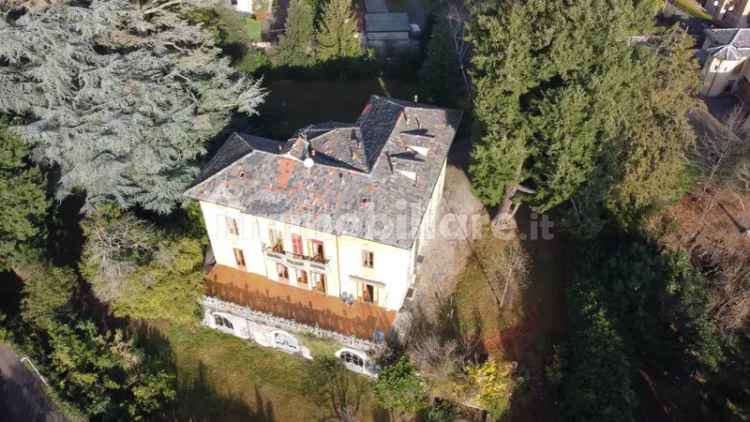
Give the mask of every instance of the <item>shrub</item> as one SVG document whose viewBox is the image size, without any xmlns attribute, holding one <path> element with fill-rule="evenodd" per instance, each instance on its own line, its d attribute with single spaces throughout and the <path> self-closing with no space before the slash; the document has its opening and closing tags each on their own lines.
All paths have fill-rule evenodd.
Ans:
<svg viewBox="0 0 750 422">
<path fill-rule="evenodd" d="M 402 413 L 415 413 L 421 411 L 429 406 L 425 383 L 417 373 L 414 367 L 404 355 L 396 363 L 383 369 L 379 375 L 378 380 L 375 386 L 375 395 L 378 402 L 387 409 Z"/>
<path fill-rule="evenodd" d="M 483 364 L 468 367 L 467 370 L 470 381 L 477 392 L 477 400 L 490 414 L 493 418 L 498 419 L 508 410 L 514 386 L 512 375 L 515 365 L 510 362 L 498 363 L 494 361 L 488 361 Z"/>
</svg>

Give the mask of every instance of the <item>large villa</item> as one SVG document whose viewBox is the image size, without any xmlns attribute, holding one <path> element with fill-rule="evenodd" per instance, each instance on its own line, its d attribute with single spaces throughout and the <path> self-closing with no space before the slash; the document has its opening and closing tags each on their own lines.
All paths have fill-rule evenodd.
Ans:
<svg viewBox="0 0 750 422">
<path fill-rule="evenodd" d="M 200 202 L 215 261 L 207 276 L 207 293 L 203 301 L 205 325 L 266 345 L 313 358 L 304 340 L 309 335 L 327 338 L 341 345 L 337 354 L 351 369 L 374 376 L 376 369 L 369 359 L 369 352 L 383 342 L 406 299 L 412 294 L 422 246 L 435 230 L 437 212 L 442 195 L 447 156 L 462 117 L 461 112 L 376 96 L 371 97 L 355 124 L 327 122 L 300 129 L 295 137 L 283 142 L 236 132 L 230 136 L 185 195 Z"/>
</svg>

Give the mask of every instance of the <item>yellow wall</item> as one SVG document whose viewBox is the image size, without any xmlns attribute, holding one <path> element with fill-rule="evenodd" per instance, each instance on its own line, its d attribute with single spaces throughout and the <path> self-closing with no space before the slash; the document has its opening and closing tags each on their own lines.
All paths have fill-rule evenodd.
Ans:
<svg viewBox="0 0 750 422">
<path fill-rule="evenodd" d="M 445 178 L 445 162 L 440 177 L 433 191 L 432 197 L 421 223 L 418 234 L 421 239 L 408 250 L 349 236 L 339 236 L 250 215 L 246 215 L 234 209 L 201 201 L 201 208 L 217 264 L 237 268 L 233 248 L 243 250 L 247 271 L 262 275 L 274 281 L 278 281 L 276 265 L 277 260 L 268 257 L 264 248 L 271 246 L 269 229 L 274 228 L 280 232 L 285 251 L 293 251 L 291 234 L 301 235 L 306 255 L 308 240 L 313 239 L 323 242 L 326 256 L 329 261 L 326 265 L 327 295 L 357 298 L 359 293 L 357 286 L 361 279 L 372 281 L 379 289 L 377 304 L 387 309 L 398 310 L 403 303 L 405 295 L 415 278 L 415 264 L 419 247 L 423 246 L 435 226 Z M 363 267 L 362 253 L 366 250 L 374 253 L 374 268 Z M 237 221 L 239 232 L 237 236 L 230 234 L 225 217 L 231 217 Z M 289 275 L 289 284 L 298 288 L 295 266 L 287 264 Z M 318 271 L 306 263 L 308 274 L 308 289 L 313 285 L 311 271 Z"/>
<path fill-rule="evenodd" d="M 703 87 L 700 94 L 711 97 L 720 95 L 733 86 L 734 82 L 742 76 L 742 68 L 744 61 L 721 60 L 714 58 L 709 58 L 706 62 L 702 71 L 703 81 Z"/>
</svg>

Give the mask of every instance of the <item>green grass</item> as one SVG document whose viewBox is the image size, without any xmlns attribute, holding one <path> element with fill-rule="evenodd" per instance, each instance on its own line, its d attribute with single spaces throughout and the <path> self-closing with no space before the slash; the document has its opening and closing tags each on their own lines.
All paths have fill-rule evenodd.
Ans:
<svg viewBox="0 0 750 422">
<path fill-rule="evenodd" d="M 302 358 L 259 346 L 247 341 L 206 328 L 164 324 L 159 326 L 159 331 L 164 337 L 164 347 L 170 349 L 173 354 L 178 380 L 179 415 L 181 420 L 212 421 L 297 421 L 320 420 L 331 415 L 330 411 L 310 399 L 303 389 L 303 382 L 309 362 Z M 313 338 L 309 345 L 315 354 L 332 349 L 331 343 Z M 370 420 L 374 414 L 372 402 L 362 406 L 364 420 Z M 305 345 L 309 341 L 305 335 Z"/>
<path fill-rule="evenodd" d="M 267 84 L 269 94 L 260 111 L 261 118 L 268 123 L 273 136 L 277 139 L 284 139 L 293 135 L 295 131 L 308 125 L 333 120 L 352 124 L 362 111 L 370 96 L 374 94 L 411 100 L 416 92 L 416 86 L 403 81 L 376 79 L 366 79 L 364 80 L 315 81 L 300 81 L 284 80 L 272 81 Z"/>
<path fill-rule="evenodd" d="M 517 362 L 526 378 L 537 385 L 544 385 L 545 380 L 544 369 L 553 351 L 553 346 L 561 341 L 565 333 L 567 318 L 564 300 L 564 286 L 565 268 L 563 256 L 564 244 L 560 238 L 549 240 L 522 241 L 521 244 L 530 258 L 528 279 L 525 287 L 518 293 L 512 296 L 512 300 L 503 310 L 499 309 L 493 293 L 476 258 L 472 256 L 463 272 L 459 275 L 454 296 L 456 309 L 461 329 L 467 334 L 478 329 L 487 352 L 495 359 Z M 558 410 L 547 401 L 539 401 L 533 396 L 520 396 L 514 405 L 513 420 L 557 420 L 555 415 Z M 472 246 L 478 250 L 494 251 L 502 247 L 505 241 L 486 237 L 482 240 L 474 242 Z M 528 210 L 524 209 L 518 215 L 520 233 L 529 233 Z M 554 397 L 549 393 L 544 393 L 544 397 Z"/>
<path fill-rule="evenodd" d="M 254 19 L 250 18 L 246 18 L 245 23 L 246 27 L 245 31 L 247 31 L 248 37 L 254 41 L 260 41 L 262 28 L 262 23 Z"/>
<path fill-rule="evenodd" d="M 310 349 L 312 356 L 335 356 L 336 351 L 342 348 L 343 346 L 331 340 L 321 338 L 308 334 L 303 334 L 298 337 L 301 337 L 301 342 Z"/>
</svg>

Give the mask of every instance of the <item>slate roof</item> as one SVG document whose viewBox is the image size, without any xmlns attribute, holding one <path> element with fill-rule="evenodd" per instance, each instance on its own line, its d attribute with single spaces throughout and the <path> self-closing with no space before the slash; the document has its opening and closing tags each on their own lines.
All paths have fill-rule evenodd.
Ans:
<svg viewBox="0 0 750 422">
<path fill-rule="evenodd" d="M 232 134 L 205 167 L 196 184 L 184 194 L 190 198 L 233 208 L 245 213 L 329 233 L 352 236 L 406 249 L 412 247 L 462 116 L 462 112 L 376 96 L 372 97 L 355 124 L 328 122 L 301 129 L 296 137 L 284 142 L 243 134 Z"/>
<path fill-rule="evenodd" d="M 385 0 L 365 0 L 365 8 L 366 12 L 371 13 L 387 13 L 388 9 Z"/>
<path fill-rule="evenodd" d="M 739 60 L 750 56 L 750 28 L 723 28 L 719 29 L 710 29 L 706 30 L 706 38 L 708 42 L 702 53 L 703 57 L 711 56 L 726 60 Z"/>
<path fill-rule="evenodd" d="M 410 32 L 408 13 L 365 13 L 365 29 L 367 33 L 388 32 Z"/>
</svg>

